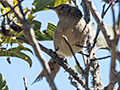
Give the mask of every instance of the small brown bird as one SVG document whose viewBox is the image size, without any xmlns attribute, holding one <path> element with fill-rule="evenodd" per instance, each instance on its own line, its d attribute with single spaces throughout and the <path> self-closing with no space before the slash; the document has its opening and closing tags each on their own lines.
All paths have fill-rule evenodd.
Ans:
<svg viewBox="0 0 120 90">
<path fill-rule="evenodd" d="M 85 21 L 82 17 L 82 13 L 81 12 L 78 8 L 71 5 L 65 4 L 61 4 L 61 5 L 54 7 L 48 7 L 48 8 L 53 10 L 56 11 L 57 15 L 58 15 L 59 21 L 56 28 L 55 27 L 53 39 L 55 51 L 56 51 L 60 58 L 64 58 L 68 56 L 72 56 L 72 54 L 69 47 L 66 43 L 63 37 L 64 36 L 66 37 L 74 53 L 80 52 L 79 51 L 83 48 L 81 47 L 76 46 L 76 44 L 82 46 L 86 43 L 88 35 L 88 27 Z M 55 78 L 56 75 L 60 68 L 60 67 L 55 61 L 51 59 L 48 63 L 50 66 L 53 78 Z M 39 75 L 35 81 L 35 82 L 41 79 L 44 75 L 44 68 L 41 73 Z"/>
</svg>

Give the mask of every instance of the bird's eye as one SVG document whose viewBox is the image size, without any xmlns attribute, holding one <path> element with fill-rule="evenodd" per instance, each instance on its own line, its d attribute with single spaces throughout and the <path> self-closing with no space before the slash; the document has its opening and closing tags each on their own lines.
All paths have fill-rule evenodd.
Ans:
<svg viewBox="0 0 120 90">
<path fill-rule="evenodd" d="M 61 6 L 60 10 L 62 10 L 64 7 L 65 6 Z"/>
</svg>

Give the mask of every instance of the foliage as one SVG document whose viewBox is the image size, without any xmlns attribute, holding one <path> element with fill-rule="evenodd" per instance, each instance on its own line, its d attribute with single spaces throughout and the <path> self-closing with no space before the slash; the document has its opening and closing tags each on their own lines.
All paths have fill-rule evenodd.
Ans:
<svg viewBox="0 0 120 90">
<path fill-rule="evenodd" d="M 46 9 L 47 6 L 51 7 L 61 5 L 59 4 L 64 4 L 68 1 L 71 3 L 72 0 L 35 0 L 33 3 L 33 4 L 35 7 L 35 9 L 32 9 L 33 14 L 34 13 L 38 11 Z"/>
<path fill-rule="evenodd" d="M 36 39 L 40 41 L 47 40 L 53 40 L 53 33 L 56 26 L 54 24 L 50 23 L 48 23 L 47 29 L 43 31 L 42 31 L 38 29 L 35 30 L 34 28 L 35 31 Z"/>
<path fill-rule="evenodd" d="M 20 41 L 15 38 L 20 37 L 26 37 L 23 32 L 22 27 L 21 29 L 22 25 L 16 17 L 14 13 L 15 12 L 10 12 L 10 8 L 5 6 L 6 5 L 0 4 L 1 6 L 1 14 L 4 15 L 5 13 L 9 12 L 9 13 L 7 15 L 3 16 L 2 27 L 1 26 L 2 30 L 0 36 L 1 54 L 0 56 L 17 57 L 22 59 L 28 62 L 30 65 L 31 67 L 32 63 L 31 58 L 24 53 L 20 51 L 26 48 L 23 46 L 21 47 L 23 47 L 21 50 L 19 46 L 15 48 L 12 48 L 8 50 L 5 48 L 3 52 L 2 44 L 5 43 L 10 43 L 11 45 L 15 43 L 18 43 L 22 45 L 23 42 Z M 50 23 L 48 23 L 47 29 L 43 31 L 40 30 L 41 26 L 41 22 L 33 19 L 37 16 L 36 15 L 32 15 L 36 12 L 42 10 L 44 10 L 46 6 L 55 6 L 61 4 L 63 4 L 67 2 L 67 0 L 53 0 L 49 1 L 45 0 L 38 1 L 40 0 L 35 0 L 33 3 L 33 5 L 37 8 L 35 9 L 31 8 L 31 10 L 26 7 L 27 8 L 23 8 L 24 12 L 24 14 L 27 18 L 28 21 L 35 31 L 36 38 L 38 41 L 49 40 L 53 40 L 53 33 L 56 26 L 54 24 Z M 13 0 L 12 3 L 14 7 L 17 3 L 17 0 Z M 31 51 L 31 50 L 27 48 L 25 49 L 29 51 L 30 53 Z M 17 6 L 16 9 L 19 9 Z M 47 5 L 45 5 L 46 3 L 47 1 Z M 70 0 L 69 1 L 70 3 Z"/>
<path fill-rule="evenodd" d="M 1 13 L 2 15 L 0 16 L 1 18 L 1 22 L 0 39 L 0 56 L 6 56 L 9 64 L 11 63 L 10 58 L 11 57 L 16 57 L 21 59 L 27 62 L 30 66 L 31 68 L 32 64 L 32 60 L 31 57 L 30 57 L 24 52 L 26 51 L 31 53 L 32 54 L 33 54 L 32 50 L 28 49 L 30 48 L 25 47 L 22 45 L 23 43 L 22 41 L 18 40 L 18 38 L 22 38 L 26 39 L 26 34 L 25 36 L 24 31 L 22 27 L 23 26 L 15 15 L 16 14 L 9 9 L 11 8 L 7 6 L 3 3 L 1 3 Z M 23 8 L 24 14 L 31 27 L 34 29 L 36 39 L 39 41 L 53 40 L 53 34 L 56 26 L 54 24 L 50 23 L 49 22 L 45 30 L 41 30 L 41 26 L 42 22 L 37 20 L 35 20 L 36 15 L 35 14 L 39 11 L 47 10 L 46 6 L 47 7 L 49 7 L 58 6 L 58 5 L 67 3 L 67 2 L 71 4 L 72 1 L 75 1 L 73 0 L 33 0 L 35 1 L 31 4 L 35 7 L 34 8 L 28 9 L 27 7 L 23 6 Z M 106 41 L 104 36 L 102 32 L 101 34 L 98 35 L 96 42 L 95 51 L 99 49 L 103 49 L 110 50 L 110 48 Z M 6 82 L 1 73 L 0 74 L 0 90 L 8 90 L 8 87 Z M 107 29 L 109 30 L 110 36 L 113 40 L 115 36 L 115 34 L 113 28 L 111 25 L 107 25 Z M 95 38 L 96 34 L 96 31 L 94 29 L 94 25 L 92 22 L 91 26 L 92 34 L 93 37 L 91 38 Z M 82 72 L 76 64 L 75 67 L 76 71 L 80 74 L 82 74 Z M 11 1 L 13 5 L 14 6 L 18 4 L 17 0 L 12 0 L 14 1 Z M 12 47 L 7 48 L 9 47 L 5 46 L 7 47 L 3 47 L 3 45 L 5 42 L 7 46 L 8 44 Z M 14 47 L 11 46 L 15 43 L 18 43 L 18 46 Z M 108 3 L 113 0 L 102 0 L 105 1 L 107 3 Z M 17 5 L 15 9 L 19 9 L 19 7 Z"/>
<path fill-rule="evenodd" d="M 11 48 L 7 50 L 7 48 L 0 48 L 0 56 L 8 56 L 7 60 L 10 64 L 11 63 L 10 60 L 10 56 L 13 57 L 17 57 L 22 59 L 28 62 L 31 68 L 32 62 L 32 61 L 30 57 L 26 54 L 20 51 L 28 51 L 32 53 L 34 53 L 28 48 L 22 47 L 24 46 L 20 44 L 18 47 L 12 48 Z"/>
<path fill-rule="evenodd" d="M 103 34 L 102 32 L 98 37 L 97 37 L 95 50 L 100 49 L 105 49 L 110 50 L 110 48 L 107 43 Z M 114 35 L 113 28 L 111 25 L 107 25 L 107 27 L 109 31 L 111 39 L 114 39 Z M 96 34 L 96 31 L 94 29 L 94 23 L 92 23 L 91 26 L 93 38 L 95 38 Z"/>
<path fill-rule="evenodd" d="M 0 50 L 1 55 L 0 56 L 17 57 L 22 59 L 28 62 L 30 65 L 31 67 L 32 63 L 31 58 L 24 53 L 20 52 L 22 50 L 26 47 L 22 46 L 23 47 L 21 50 L 19 46 L 15 48 L 12 48 L 8 50 L 4 49 L 4 52 L 2 49 L 2 44 L 5 43 L 10 43 L 12 45 L 14 43 L 18 43 L 22 45 L 23 42 L 20 41 L 15 38 L 20 37 L 27 37 L 24 34 L 23 30 L 22 29 L 22 25 L 19 21 L 15 15 L 15 13 L 13 12 L 9 12 L 10 8 L 6 6 L 2 3 L 1 5 L 0 3 L 1 7 L 1 14 L 5 16 L 3 16 L 2 26 L 1 24 L 1 26 L 2 30 L 0 35 L 0 39 L 1 51 Z M 41 27 L 41 22 L 37 20 L 35 20 L 33 19 L 37 16 L 33 14 L 35 13 L 42 10 L 46 10 L 46 7 L 49 6 L 57 6 L 57 5 L 66 3 L 68 1 L 70 4 L 71 2 L 71 0 L 34 0 L 33 4 L 35 7 L 36 8 L 31 7 L 33 8 L 29 9 L 26 7 L 23 8 L 24 12 L 24 16 L 25 15 L 27 20 L 33 28 L 35 32 L 36 38 L 38 41 L 53 40 L 53 33 L 56 26 L 54 24 L 50 23 L 48 23 L 48 25 L 46 29 L 46 30 L 41 31 L 40 29 Z M 17 0 L 13 0 L 12 3 L 14 7 L 17 3 Z M 10 13 L 6 14 L 8 15 L 4 15 L 4 14 L 8 12 Z M 29 50 L 31 53 L 30 48 L 28 51 L 28 48 L 27 47 L 28 52 Z M 17 6 L 16 9 L 19 9 Z"/>
<path fill-rule="evenodd" d="M 8 86 L 6 82 L 6 81 L 1 73 L 0 74 L 0 90 L 8 90 Z"/>
</svg>

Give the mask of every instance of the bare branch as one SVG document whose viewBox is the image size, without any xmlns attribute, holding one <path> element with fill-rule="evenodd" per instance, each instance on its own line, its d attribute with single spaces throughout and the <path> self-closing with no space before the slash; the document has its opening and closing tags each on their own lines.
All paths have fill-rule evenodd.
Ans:
<svg viewBox="0 0 120 90">
<path fill-rule="evenodd" d="M 39 45 L 40 47 L 42 51 L 43 51 L 53 58 L 57 63 L 61 66 L 71 75 L 76 79 L 74 80 L 77 80 L 84 88 L 85 86 L 85 81 L 84 83 L 83 79 L 81 79 L 75 71 L 70 67 L 69 66 L 62 58 L 59 58 L 57 54 L 50 49 L 48 49 L 40 44 Z M 22 37 L 23 38 L 17 38 L 17 39 L 22 41 L 28 44 L 30 44 L 28 40 Z M 92 90 L 90 89 L 92 88 L 88 87 L 89 90 Z"/>
<path fill-rule="evenodd" d="M 100 67 L 98 63 L 98 61 L 92 61 L 90 64 L 91 68 L 90 66 L 90 70 L 92 77 L 92 83 L 95 90 L 103 90 L 101 89 L 102 87 L 102 83 L 100 73 Z"/>
<path fill-rule="evenodd" d="M 89 55 L 84 53 L 83 51 L 79 51 L 81 52 L 77 52 L 79 53 L 86 56 L 87 57 L 89 57 Z"/>
<path fill-rule="evenodd" d="M 74 59 L 75 59 L 76 63 L 81 70 L 82 72 L 82 74 L 84 74 L 84 70 L 83 69 L 80 65 L 72 49 L 72 48 L 69 43 L 66 36 L 64 34 L 63 37 L 70 50 L 73 55 Z"/>
<path fill-rule="evenodd" d="M 93 49 L 95 45 L 100 31 L 99 25 L 97 28 L 97 32 L 95 38 L 94 37 L 94 42 L 92 47 Z"/>
<path fill-rule="evenodd" d="M 90 61 L 92 61 L 104 59 L 111 57 L 111 56 L 112 55 L 108 56 L 98 58 L 90 59 Z"/>
<path fill-rule="evenodd" d="M 115 71 L 114 73 L 113 82 L 115 85 L 117 82 L 120 83 L 119 79 L 120 81 L 120 72 Z M 106 87 L 105 86 L 103 90 L 109 90 L 108 87 L 109 89 L 110 85 L 109 83 Z M 118 90 L 120 89 L 116 89 L 114 90 Z M 118 86 L 118 88 L 119 88 L 119 87 Z"/>
<path fill-rule="evenodd" d="M 70 80 L 70 84 L 72 85 L 76 88 L 78 89 L 76 90 L 83 90 L 80 84 L 70 75 L 68 79 Z"/>
<path fill-rule="evenodd" d="M 111 90 L 114 88 L 115 82 L 114 84 L 114 79 L 115 73 L 114 75 L 116 63 L 116 57 L 117 45 L 117 41 L 116 43 L 117 39 L 117 36 L 115 30 L 115 17 L 113 5 L 113 1 L 111 2 L 112 4 L 112 8 L 111 6 L 113 18 L 114 27 L 113 25 L 114 35 L 115 33 L 114 38 L 111 50 L 112 50 L 111 55 L 111 63 L 110 76 L 110 84 L 108 89 L 112 89 Z"/>
<path fill-rule="evenodd" d="M 103 9 L 101 17 L 104 18 L 105 15 L 109 9 L 112 4 L 111 2 L 105 11 L 104 10 L 105 6 L 103 6 Z"/>
<path fill-rule="evenodd" d="M 90 11 L 91 9 L 91 12 L 97 22 L 100 27 L 101 31 L 102 29 L 103 35 L 104 35 L 106 40 L 109 47 L 112 48 L 112 40 L 106 26 L 104 22 L 103 22 L 101 17 L 97 11 L 96 8 L 91 0 L 84 0 L 85 2 L 85 3 L 89 9 Z M 116 56 L 120 63 L 120 53 L 117 49 Z"/>
<path fill-rule="evenodd" d="M 82 0 L 82 3 L 81 4 L 83 8 L 84 14 L 84 18 L 87 24 L 90 22 L 90 12 L 88 8 L 85 4 L 84 0 Z"/>
<path fill-rule="evenodd" d="M 27 88 L 27 81 L 26 77 L 23 78 L 24 82 L 25 90 L 29 90 Z"/>
<path fill-rule="evenodd" d="M 78 44 L 74 44 L 78 47 L 85 48 L 87 48 L 87 46 L 82 46 Z"/>
<path fill-rule="evenodd" d="M 84 18 L 86 22 L 89 27 L 89 31 L 87 43 L 87 48 L 89 54 L 91 50 L 91 47 L 93 43 L 92 33 L 90 25 L 90 12 L 87 6 L 86 5 L 84 0 L 82 0 L 82 3 L 81 4 L 83 8 L 84 14 Z M 85 79 L 86 83 L 85 81 L 86 85 L 85 83 L 85 89 L 88 90 L 88 81 L 89 83 L 88 79 L 89 75 L 90 63 L 90 58 L 88 57 L 83 56 L 85 65 L 85 72 L 84 77 L 85 75 Z M 83 52 L 85 52 L 84 49 Z"/>
<path fill-rule="evenodd" d="M 23 11 L 20 1 L 22 0 L 17 0 L 19 8 L 20 11 L 22 15 L 25 16 L 24 14 Z M 25 17 L 24 16 L 24 20 L 25 20 Z"/>
<path fill-rule="evenodd" d="M 78 0 L 72 0 L 74 3 L 77 8 L 78 6 Z"/>
</svg>

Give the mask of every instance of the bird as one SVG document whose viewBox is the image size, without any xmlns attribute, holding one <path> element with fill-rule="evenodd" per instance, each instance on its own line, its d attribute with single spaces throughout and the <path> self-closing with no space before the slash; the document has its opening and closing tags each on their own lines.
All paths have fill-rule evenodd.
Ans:
<svg viewBox="0 0 120 90">
<path fill-rule="evenodd" d="M 72 53 L 69 47 L 66 43 L 63 37 L 66 37 L 68 42 L 70 45 L 74 53 L 75 54 L 79 52 L 83 47 L 79 47 L 75 45 L 77 45 L 84 46 L 86 42 L 87 42 L 89 29 L 87 24 L 83 17 L 81 16 L 83 16 L 81 11 L 76 7 L 69 4 L 62 4 L 60 5 L 59 5 L 55 7 L 46 7 L 49 9 L 53 10 L 57 13 L 59 20 L 57 25 L 54 31 L 54 32 L 53 38 L 54 48 L 59 57 L 65 59 L 67 57 L 72 57 L 73 54 Z M 49 62 L 48 63 L 50 67 L 53 78 L 54 79 L 60 68 L 60 65 L 51 58 Z M 41 80 L 44 76 L 44 68 L 41 73 L 39 75 L 34 82 Z"/>
</svg>

